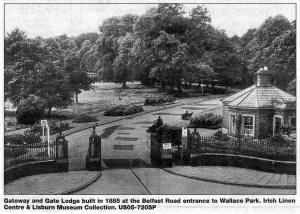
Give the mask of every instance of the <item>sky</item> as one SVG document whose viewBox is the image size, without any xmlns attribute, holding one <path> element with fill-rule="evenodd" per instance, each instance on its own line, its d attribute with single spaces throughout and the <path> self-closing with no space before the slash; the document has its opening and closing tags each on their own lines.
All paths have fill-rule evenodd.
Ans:
<svg viewBox="0 0 300 214">
<path fill-rule="evenodd" d="M 131 14 L 142 15 L 148 9 L 157 5 L 155 4 L 68 4 L 5 4 L 5 34 L 17 27 L 26 32 L 29 37 L 41 36 L 45 38 L 51 37 L 63 34 L 70 36 L 75 36 L 82 33 L 93 32 L 99 32 L 98 28 L 105 19 L 114 16 L 121 16 L 127 14 Z M 295 20 L 295 4 L 200 4 L 208 9 L 210 15 L 212 20 L 211 24 L 216 28 L 220 29 L 224 29 L 228 36 L 236 35 L 241 36 L 250 28 L 257 28 L 263 23 L 266 18 L 280 14 L 285 16 L 291 21 Z M 196 4 L 185 4 L 187 11 L 196 6 Z"/>
</svg>

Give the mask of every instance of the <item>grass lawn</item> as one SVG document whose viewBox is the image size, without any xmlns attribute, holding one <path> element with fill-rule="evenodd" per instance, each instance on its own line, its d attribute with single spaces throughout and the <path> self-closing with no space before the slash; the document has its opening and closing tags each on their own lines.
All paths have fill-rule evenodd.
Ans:
<svg viewBox="0 0 300 214">
<path fill-rule="evenodd" d="M 100 83 L 98 82 L 93 85 L 93 89 L 89 91 L 84 91 L 78 95 L 79 104 L 75 104 L 75 103 L 68 108 L 54 111 L 54 114 L 63 115 L 77 115 L 94 113 L 98 112 L 103 111 L 113 106 L 122 104 L 139 103 L 144 103 L 146 97 L 153 95 L 162 95 L 162 92 L 158 92 L 156 88 L 149 88 L 142 85 L 138 82 L 133 82 L 127 84 L 129 88 L 127 89 L 120 89 L 122 84 L 108 83 Z"/>
</svg>

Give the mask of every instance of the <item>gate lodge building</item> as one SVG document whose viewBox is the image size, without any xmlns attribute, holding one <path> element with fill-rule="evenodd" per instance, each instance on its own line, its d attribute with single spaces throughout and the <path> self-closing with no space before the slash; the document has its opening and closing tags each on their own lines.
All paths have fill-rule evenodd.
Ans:
<svg viewBox="0 0 300 214">
<path fill-rule="evenodd" d="M 272 85 L 270 79 L 270 71 L 265 67 L 260 69 L 256 74 L 256 80 L 254 85 L 226 98 L 222 99 L 223 105 L 223 131 L 231 135 L 235 135 L 239 133 L 244 136 L 248 136 L 256 138 L 264 138 L 269 137 L 275 133 L 280 126 L 290 126 L 296 129 L 296 97 Z"/>
</svg>

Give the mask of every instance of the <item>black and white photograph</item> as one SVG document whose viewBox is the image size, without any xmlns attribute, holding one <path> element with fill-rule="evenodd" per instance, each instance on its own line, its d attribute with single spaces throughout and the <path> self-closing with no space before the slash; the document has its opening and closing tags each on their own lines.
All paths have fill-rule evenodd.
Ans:
<svg viewBox="0 0 300 214">
<path fill-rule="evenodd" d="M 296 196 L 297 121 L 296 116 L 296 58 L 297 4 L 293 2 L 240 3 L 224 2 L 214 3 L 195 1 L 190 2 L 133 2 L 33 1 L 7 1 L 3 3 L 3 88 L 3 162 L 3 196 L 50 195 L 121 195 L 142 195 L 159 195 L 148 203 L 158 204 L 163 195 L 190 195 L 191 201 L 213 195 L 256 196 L 281 196 L 277 203 L 295 203 L 292 198 Z M 256 199 L 253 203 L 274 203 L 269 199 Z M 108 200 L 111 204 L 119 202 L 116 197 Z M 52 209 L 50 204 L 44 204 L 42 209 Z M 169 206 L 177 202 L 168 199 Z"/>
</svg>

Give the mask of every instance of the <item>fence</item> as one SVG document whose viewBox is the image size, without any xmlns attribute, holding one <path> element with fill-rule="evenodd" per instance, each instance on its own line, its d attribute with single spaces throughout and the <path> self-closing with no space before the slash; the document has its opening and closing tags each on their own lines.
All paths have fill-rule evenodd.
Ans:
<svg viewBox="0 0 300 214">
<path fill-rule="evenodd" d="M 240 155 L 271 159 L 275 160 L 290 161 L 296 161 L 296 141 L 290 140 L 286 140 L 283 142 L 274 142 L 269 139 L 252 139 L 248 138 L 228 137 L 218 137 L 214 136 L 208 137 L 201 137 L 198 132 L 188 132 L 188 138 L 187 151 L 194 154 L 197 153 L 215 153 L 236 154 Z"/>
<path fill-rule="evenodd" d="M 6 144 L 4 148 L 4 155 L 5 165 L 4 163 L 5 168 L 17 165 L 18 164 L 32 161 L 53 160 L 54 160 L 56 156 L 56 152 L 57 142 L 51 142 L 49 146 L 50 149 L 48 153 L 48 142 L 43 143 L 39 142 L 37 143 L 33 143 L 29 144 L 25 143 L 21 144 Z"/>
</svg>

